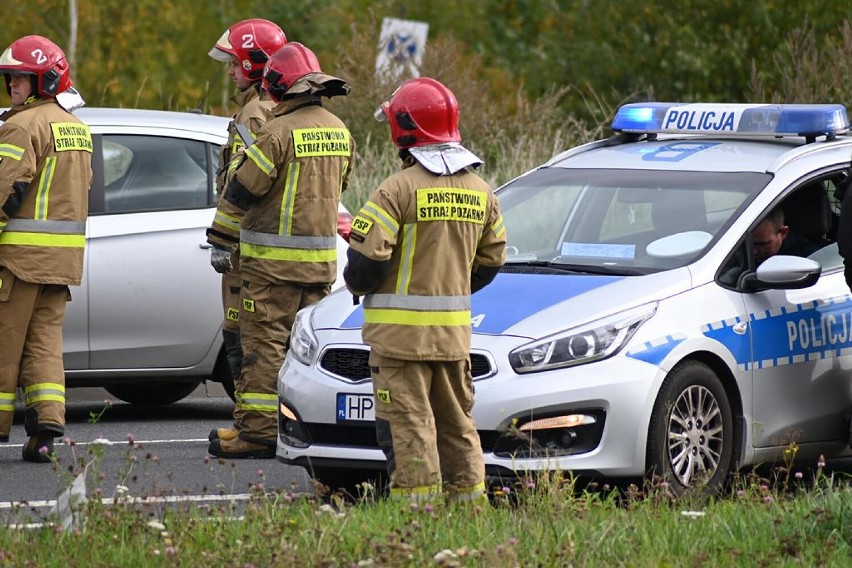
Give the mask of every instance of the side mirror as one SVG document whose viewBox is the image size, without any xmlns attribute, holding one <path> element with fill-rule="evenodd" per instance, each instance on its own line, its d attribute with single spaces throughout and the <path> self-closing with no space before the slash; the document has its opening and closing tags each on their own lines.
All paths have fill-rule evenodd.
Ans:
<svg viewBox="0 0 852 568">
<path fill-rule="evenodd" d="M 821 274 L 821 265 L 816 261 L 806 258 L 782 255 L 777 255 L 767 259 L 759 266 L 755 272 L 744 276 L 742 282 L 745 291 L 752 292 L 768 289 L 798 289 L 810 287 L 817 282 Z"/>
</svg>

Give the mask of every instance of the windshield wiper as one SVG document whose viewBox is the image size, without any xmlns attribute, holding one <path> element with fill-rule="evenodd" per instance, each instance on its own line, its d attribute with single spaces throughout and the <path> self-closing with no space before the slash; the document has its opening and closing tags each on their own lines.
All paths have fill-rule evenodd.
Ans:
<svg viewBox="0 0 852 568">
<path fill-rule="evenodd" d="M 568 273 L 581 274 L 626 275 L 624 276 L 637 275 L 644 275 L 645 272 L 631 268 L 616 266 L 603 266 L 576 264 L 530 259 L 510 259 L 504 264 L 504 268 L 519 267 L 541 267 Z"/>
</svg>

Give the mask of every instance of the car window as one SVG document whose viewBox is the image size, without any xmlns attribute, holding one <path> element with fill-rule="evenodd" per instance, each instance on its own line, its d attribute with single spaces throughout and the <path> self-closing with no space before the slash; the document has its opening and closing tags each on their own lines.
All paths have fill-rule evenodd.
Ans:
<svg viewBox="0 0 852 568">
<path fill-rule="evenodd" d="M 768 183 L 770 176 L 762 173 L 679 172 L 644 170 L 592 170 L 557 168 L 544 168 L 516 180 L 501 189 L 499 196 L 508 238 L 508 262 L 534 260 L 599 267 L 626 266 L 653 271 L 683 266 L 698 257 L 746 204 Z"/>
<path fill-rule="evenodd" d="M 212 190 L 209 175 L 208 153 L 205 143 L 199 141 L 165 137 L 132 135 L 103 135 L 104 180 L 104 209 L 108 213 L 196 208 L 208 206 Z"/>
</svg>

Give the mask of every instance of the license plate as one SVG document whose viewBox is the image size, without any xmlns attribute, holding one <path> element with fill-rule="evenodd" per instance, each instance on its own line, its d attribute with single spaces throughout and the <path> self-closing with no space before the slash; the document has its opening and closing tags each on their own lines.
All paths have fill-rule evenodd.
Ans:
<svg viewBox="0 0 852 568">
<path fill-rule="evenodd" d="M 338 422 L 363 421 L 375 421 L 375 414 L 374 399 L 372 395 L 365 394 L 337 393 L 337 409 L 336 414 Z"/>
</svg>

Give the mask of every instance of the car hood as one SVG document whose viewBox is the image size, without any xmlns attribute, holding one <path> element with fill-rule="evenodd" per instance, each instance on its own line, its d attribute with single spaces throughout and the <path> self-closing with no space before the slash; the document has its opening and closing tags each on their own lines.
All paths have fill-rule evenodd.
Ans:
<svg viewBox="0 0 852 568">
<path fill-rule="evenodd" d="M 493 335 L 510 335 L 531 338 L 537 338 L 646 303 L 659 300 L 685 291 L 690 287 L 691 279 L 687 267 L 643 276 L 611 276 L 576 274 L 557 275 L 500 273 L 492 283 L 472 296 L 471 313 L 474 333 Z M 313 329 L 360 329 L 363 323 L 363 309 L 344 288 L 317 303 L 312 319 Z"/>
</svg>

